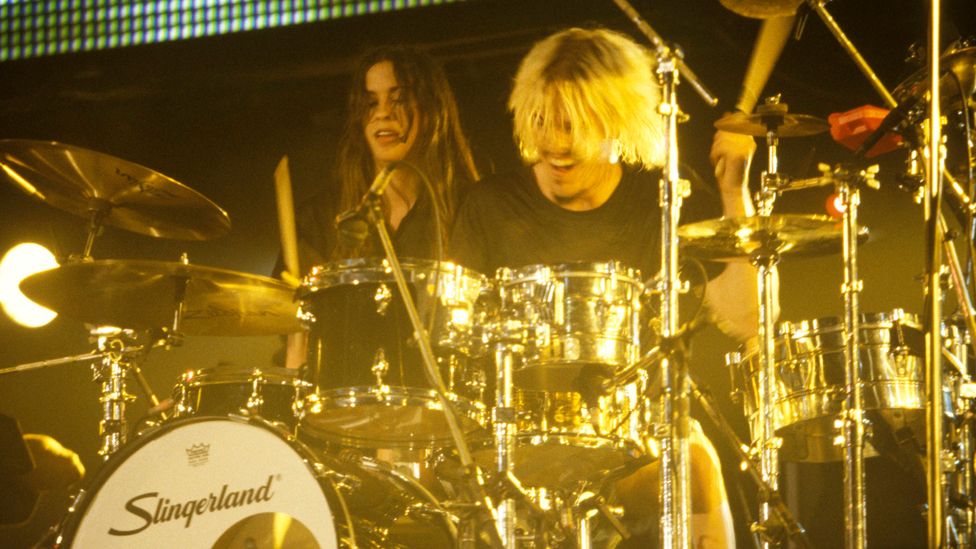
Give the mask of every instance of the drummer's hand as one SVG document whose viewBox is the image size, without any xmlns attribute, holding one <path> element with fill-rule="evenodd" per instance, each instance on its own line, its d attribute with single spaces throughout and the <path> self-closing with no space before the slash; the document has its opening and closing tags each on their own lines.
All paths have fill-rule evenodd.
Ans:
<svg viewBox="0 0 976 549">
<path fill-rule="evenodd" d="M 742 187 L 746 185 L 750 163 L 756 149 L 755 140 L 750 136 L 717 130 L 714 136 L 710 154 L 710 160 L 714 168 L 714 173 L 720 189 L 723 193 L 741 192 Z"/>
<path fill-rule="evenodd" d="M 723 211 L 723 215 L 729 217 L 749 216 L 755 214 L 749 195 L 748 179 L 751 160 L 756 148 L 754 139 L 750 136 L 717 130 L 713 138 L 710 156 L 721 197 Z"/>
</svg>

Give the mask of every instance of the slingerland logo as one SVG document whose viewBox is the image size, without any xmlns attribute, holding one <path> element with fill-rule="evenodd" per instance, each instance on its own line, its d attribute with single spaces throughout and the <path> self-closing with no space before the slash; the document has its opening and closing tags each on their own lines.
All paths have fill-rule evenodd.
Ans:
<svg viewBox="0 0 976 549">
<path fill-rule="evenodd" d="M 141 520 L 141 526 L 129 530 L 109 529 L 108 534 L 115 536 L 128 536 L 140 533 L 157 524 L 180 520 L 184 520 L 184 528 L 189 528 L 194 517 L 206 514 L 269 501 L 274 497 L 273 484 L 281 476 L 269 475 L 266 483 L 259 487 L 232 491 L 227 483 L 223 485 L 218 496 L 212 492 L 205 497 L 178 502 L 174 502 L 165 497 L 160 497 L 158 492 L 147 492 L 131 498 L 125 505 L 125 510 Z"/>
</svg>

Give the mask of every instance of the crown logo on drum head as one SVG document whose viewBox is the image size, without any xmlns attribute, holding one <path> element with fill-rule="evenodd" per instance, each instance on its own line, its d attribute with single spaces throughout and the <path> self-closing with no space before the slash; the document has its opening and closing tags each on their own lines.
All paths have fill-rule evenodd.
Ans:
<svg viewBox="0 0 976 549">
<path fill-rule="evenodd" d="M 190 446 L 191 447 L 184 449 L 187 455 L 188 463 L 191 467 L 201 466 L 207 463 L 209 459 L 209 454 L 210 444 L 197 443 Z"/>
</svg>

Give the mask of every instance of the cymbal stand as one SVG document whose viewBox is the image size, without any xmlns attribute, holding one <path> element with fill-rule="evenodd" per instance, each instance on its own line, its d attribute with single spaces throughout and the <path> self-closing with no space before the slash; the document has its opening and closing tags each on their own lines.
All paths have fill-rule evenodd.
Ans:
<svg viewBox="0 0 976 549">
<path fill-rule="evenodd" d="M 842 410 L 845 472 L 844 476 L 845 532 L 846 546 L 850 549 L 860 549 L 866 546 L 866 518 L 864 458 L 865 430 L 863 411 L 863 397 L 860 378 L 860 316 L 858 296 L 863 287 L 857 273 L 858 223 L 857 213 L 860 197 L 857 180 L 844 174 L 835 172 L 838 192 L 844 205 L 843 232 L 844 281 L 843 286 L 845 317 L 844 321 L 845 339 L 844 351 L 845 367 L 845 398 Z M 873 177 L 877 168 L 860 172 L 865 184 L 877 189 L 877 182 Z"/>
<path fill-rule="evenodd" d="M 82 255 L 82 259 L 90 259 L 95 239 L 102 230 L 102 220 L 108 216 L 112 207 L 106 200 L 98 198 L 91 198 L 88 202 L 88 209 L 89 215 L 86 241 Z"/>
<path fill-rule="evenodd" d="M 775 365 L 774 292 L 774 275 L 779 256 L 775 241 L 771 241 L 754 252 L 750 258 L 751 263 L 757 268 L 757 285 L 759 324 L 758 329 L 759 385 L 758 426 L 754 450 L 758 453 L 762 481 L 774 492 L 779 489 L 779 470 L 778 449 L 782 443 L 773 430 Z M 780 182 L 778 170 L 778 128 L 783 122 L 786 112 L 786 105 L 779 102 L 779 97 L 775 96 L 766 100 L 755 112 L 763 114 L 763 121 L 767 128 L 767 169 L 762 173 L 760 190 L 757 197 L 757 215 L 768 218 L 772 213 Z M 771 547 L 768 534 L 768 525 L 773 517 L 769 500 L 763 500 L 760 504 L 758 523 L 752 526 L 761 536 L 763 549 Z"/>
<path fill-rule="evenodd" d="M 488 496 L 481 471 L 474 462 L 459 425 L 459 421 L 452 403 L 447 397 L 447 390 L 436 364 L 428 333 L 419 315 L 410 287 L 407 283 L 386 224 L 379 195 L 371 193 L 364 199 L 368 201 L 367 216 L 370 222 L 375 228 L 385 253 L 387 262 L 393 275 L 405 309 L 411 323 L 424 366 L 425 376 L 434 389 L 443 410 L 445 419 L 467 478 L 471 481 L 469 486 L 482 510 L 490 516 L 495 527 L 488 530 L 493 547 L 512 547 L 503 545 L 503 538 L 497 527 L 499 516 Z"/>
</svg>

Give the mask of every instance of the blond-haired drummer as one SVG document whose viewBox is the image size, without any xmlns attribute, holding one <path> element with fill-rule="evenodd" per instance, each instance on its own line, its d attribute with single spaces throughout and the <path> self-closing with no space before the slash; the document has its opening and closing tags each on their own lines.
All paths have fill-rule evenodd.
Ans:
<svg viewBox="0 0 976 549">
<path fill-rule="evenodd" d="M 660 208 L 658 186 L 664 141 L 654 57 L 630 38 L 610 30 L 571 28 L 539 41 L 521 62 L 509 101 L 518 146 L 526 166 L 512 173 L 489 176 L 475 186 L 460 209 L 452 238 L 452 258 L 469 267 L 488 274 L 498 268 L 583 261 L 619 261 L 653 277 L 659 270 Z M 755 146 L 752 138 L 718 131 L 713 140 L 711 154 L 719 199 L 709 201 L 708 192 L 693 192 L 682 209 L 682 223 L 711 217 L 754 215 L 746 181 Z M 731 518 L 717 456 L 698 429 L 692 449 L 693 512 L 692 533 L 696 546 L 725 547 L 734 546 Z M 725 332 L 743 341 L 755 334 L 757 323 L 755 271 L 749 265 L 731 264 L 714 272 L 705 289 L 705 302 L 714 321 Z M 656 513 L 657 475 L 654 464 L 619 482 L 616 488 L 629 516 L 647 519 Z"/>
</svg>

